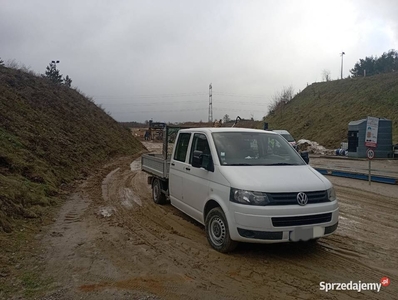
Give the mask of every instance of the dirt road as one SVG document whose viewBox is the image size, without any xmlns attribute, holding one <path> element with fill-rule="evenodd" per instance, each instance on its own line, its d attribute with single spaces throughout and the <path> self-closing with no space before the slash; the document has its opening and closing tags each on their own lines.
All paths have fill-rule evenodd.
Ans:
<svg viewBox="0 0 398 300">
<path fill-rule="evenodd" d="M 52 290 L 41 299 L 321 299 L 397 299 L 398 291 L 398 198 L 397 187 L 379 184 L 372 184 L 371 190 L 366 190 L 366 183 L 340 178 L 329 178 L 335 184 L 341 207 L 340 224 L 336 234 L 313 243 L 298 243 L 269 245 L 241 244 L 235 252 L 227 255 L 216 252 L 207 243 L 203 227 L 174 208 L 170 205 L 160 206 L 154 204 L 151 199 L 150 188 L 146 182 L 146 175 L 140 171 L 140 162 L 129 157 L 116 160 L 103 167 L 101 171 L 83 182 L 62 208 L 58 217 L 42 236 L 43 259 L 46 263 L 44 275 L 53 278 Z M 320 282 L 335 283 L 364 282 L 377 284 L 384 275 L 391 279 L 390 286 L 381 288 L 379 293 L 371 291 L 320 291 Z M 148 143 L 147 148 L 153 148 L 157 144 Z"/>
</svg>

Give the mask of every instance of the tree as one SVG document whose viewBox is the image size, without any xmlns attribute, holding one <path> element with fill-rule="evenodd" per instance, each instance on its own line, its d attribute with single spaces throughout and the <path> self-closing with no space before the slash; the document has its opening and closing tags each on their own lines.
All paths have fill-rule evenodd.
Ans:
<svg viewBox="0 0 398 300">
<path fill-rule="evenodd" d="M 48 78 L 50 80 L 54 83 L 57 84 L 62 84 L 63 80 L 62 78 L 62 74 L 60 74 L 58 69 L 56 67 L 56 63 L 51 62 L 46 68 L 46 70 L 45 74 L 42 74 L 42 77 Z"/>
<path fill-rule="evenodd" d="M 224 124 L 230 121 L 230 118 L 228 114 L 225 114 L 223 118 L 223 122 Z"/>
<path fill-rule="evenodd" d="M 364 76 L 371 76 L 376 74 L 393 72 L 398 70 L 398 52 L 394 50 L 390 50 L 382 54 L 379 58 L 371 56 L 364 59 L 360 59 L 350 71 L 353 77 Z"/>
<path fill-rule="evenodd" d="M 276 111 L 283 108 L 288 102 L 292 100 L 294 92 L 294 90 L 292 86 L 288 86 L 290 87 L 284 87 L 281 92 L 277 92 L 272 98 L 272 102 L 271 103 L 268 107 L 269 111 L 269 114 L 273 114 Z"/>
<path fill-rule="evenodd" d="M 397 70 L 398 70 L 398 52 L 397 52 L 393 50 L 389 50 L 387 53 L 383 53 L 382 56 L 377 59 L 376 64 L 376 70 L 381 73 L 386 73 L 393 72 Z"/>
<path fill-rule="evenodd" d="M 4 62 L 0 57 L 0 66 L 4 66 Z"/>
<path fill-rule="evenodd" d="M 331 74 L 330 70 L 324 69 L 322 73 L 322 77 L 324 81 L 330 81 L 331 79 Z"/>
<path fill-rule="evenodd" d="M 7 61 L 5 65 L 8 68 L 15 69 L 15 70 L 19 69 L 19 65 L 16 61 L 15 59 L 10 60 L 10 59 L 8 60 Z"/>
<path fill-rule="evenodd" d="M 68 75 L 62 80 L 64 80 L 64 84 L 68 87 L 71 87 L 72 80 Z"/>
</svg>

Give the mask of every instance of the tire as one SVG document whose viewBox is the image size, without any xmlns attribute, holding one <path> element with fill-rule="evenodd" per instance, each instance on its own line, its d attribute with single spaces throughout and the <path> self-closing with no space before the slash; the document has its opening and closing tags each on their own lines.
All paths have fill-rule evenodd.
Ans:
<svg viewBox="0 0 398 300">
<path fill-rule="evenodd" d="M 152 183 L 152 198 L 154 202 L 154 203 L 159 204 L 161 205 L 166 203 L 166 197 L 164 193 L 162 193 L 162 189 L 161 182 L 158 178 L 155 178 Z"/>
<path fill-rule="evenodd" d="M 313 244 L 317 244 L 317 243 L 319 239 L 320 238 L 313 238 L 315 239 L 311 239 L 307 241 L 306 242 L 306 243 Z"/>
<path fill-rule="evenodd" d="M 216 207 L 211 210 L 206 217 L 205 223 L 205 227 L 207 239 L 210 245 L 216 250 L 222 253 L 226 253 L 234 250 L 238 244 L 236 241 L 231 240 L 227 221 L 225 215 L 220 207 Z"/>
</svg>

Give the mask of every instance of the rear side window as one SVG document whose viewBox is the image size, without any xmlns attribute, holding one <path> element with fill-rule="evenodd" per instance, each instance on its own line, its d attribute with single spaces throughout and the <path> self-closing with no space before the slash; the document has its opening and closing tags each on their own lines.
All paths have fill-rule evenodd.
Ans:
<svg viewBox="0 0 398 300">
<path fill-rule="evenodd" d="M 192 133 L 181 133 L 178 138 L 178 139 L 175 152 L 174 155 L 174 160 L 185 162 L 188 146 L 191 134 Z"/>
</svg>

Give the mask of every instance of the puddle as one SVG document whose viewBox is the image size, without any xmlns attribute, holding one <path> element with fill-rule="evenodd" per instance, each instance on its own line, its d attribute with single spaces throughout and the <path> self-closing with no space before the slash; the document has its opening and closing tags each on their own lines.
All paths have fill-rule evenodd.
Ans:
<svg viewBox="0 0 398 300">
<path fill-rule="evenodd" d="M 130 167 L 131 171 L 137 171 L 141 170 L 141 161 L 142 160 L 138 159 L 134 161 L 130 164 Z"/>
<path fill-rule="evenodd" d="M 117 172 L 118 172 L 120 168 L 118 168 L 112 171 L 106 176 L 102 182 L 102 187 L 101 185 L 102 191 L 102 196 L 105 201 L 107 201 L 109 200 L 108 189 L 108 184 L 111 180 L 113 175 Z"/>
</svg>

